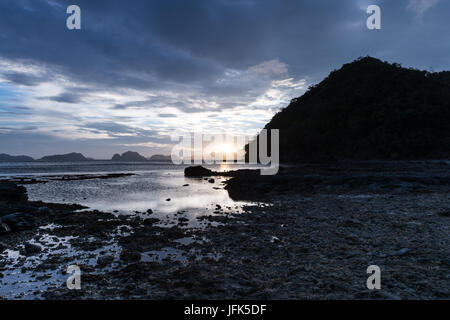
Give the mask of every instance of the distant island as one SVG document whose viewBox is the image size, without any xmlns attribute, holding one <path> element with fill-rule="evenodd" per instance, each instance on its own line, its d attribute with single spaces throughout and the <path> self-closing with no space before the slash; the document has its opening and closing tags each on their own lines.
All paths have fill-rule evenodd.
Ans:
<svg viewBox="0 0 450 320">
<path fill-rule="evenodd" d="M 147 158 L 146 158 L 138 153 L 136 152 L 128 151 L 122 154 L 123 155 L 117 154 L 113 155 L 112 159 L 110 160 L 115 161 L 147 161 Z"/>
<path fill-rule="evenodd" d="M 163 155 L 154 155 L 149 158 L 148 159 L 141 155 L 137 152 L 128 151 L 120 155 L 121 154 L 116 154 L 112 157 L 111 161 L 171 161 L 171 156 Z"/>
<path fill-rule="evenodd" d="M 0 154 L 0 162 L 30 162 L 35 160 L 31 157 L 22 155 L 17 156 L 13 156 L 6 154 Z"/>
<path fill-rule="evenodd" d="M 172 159 L 173 158 L 169 155 L 162 155 L 156 154 L 158 155 L 154 155 L 149 158 L 150 161 L 171 161 Z"/>
<path fill-rule="evenodd" d="M 311 87 L 303 96 L 293 99 L 289 105 L 274 116 L 264 129 L 280 129 L 280 161 L 285 162 L 294 162 L 306 160 L 356 159 L 378 159 L 383 160 L 404 159 L 448 159 L 450 155 L 450 72 L 431 73 L 427 71 L 403 68 L 400 64 L 384 62 L 371 57 L 362 57 L 351 63 L 343 65 L 341 69 L 332 72 L 320 83 Z M 246 149 L 248 155 L 249 145 Z"/>
<path fill-rule="evenodd" d="M 94 161 L 94 159 L 86 157 L 83 154 L 74 152 L 72 153 L 57 155 L 51 155 L 45 156 L 37 160 L 31 157 L 23 155 L 15 156 L 7 154 L 0 154 L 0 162 L 31 162 L 35 161 L 44 162 L 75 162 L 90 161 Z M 115 154 L 111 159 L 111 161 L 127 161 L 131 162 L 142 161 L 171 161 L 171 156 L 165 155 L 154 155 L 147 159 L 147 158 L 141 155 L 138 152 L 128 151 L 122 154 Z"/>
<path fill-rule="evenodd" d="M 69 153 L 69 154 L 45 156 L 38 160 L 38 161 L 55 162 L 71 162 L 88 161 L 90 160 L 80 153 Z"/>
</svg>

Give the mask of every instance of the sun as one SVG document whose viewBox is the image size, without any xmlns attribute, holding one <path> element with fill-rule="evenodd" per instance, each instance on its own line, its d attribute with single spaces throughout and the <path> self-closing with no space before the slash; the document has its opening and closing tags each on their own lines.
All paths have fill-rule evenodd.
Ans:
<svg viewBox="0 0 450 320">
<path fill-rule="evenodd" d="M 233 145 L 229 144 L 223 144 L 219 146 L 217 150 L 218 152 L 227 153 L 236 153 L 237 151 L 235 147 Z"/>
</svg>

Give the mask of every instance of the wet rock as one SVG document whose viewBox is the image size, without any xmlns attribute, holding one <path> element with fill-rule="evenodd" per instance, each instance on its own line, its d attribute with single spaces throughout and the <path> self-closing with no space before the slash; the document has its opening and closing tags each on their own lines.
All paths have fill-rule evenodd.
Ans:
<svg viewBox="0 0 450 320">
<path fill-rule="evenodd" d="M 184 237 L 185 235 L 183 230 L 175 226 L 172 227 L 165 230 L 165 237 L 168 239 L 176 239 Z"/>
<path fill-rule="evenodd" d="M 183 187 L 185 187 L 189 186 L 189 184 L 184 184 Z"/>
<path fill-rule="evenodd" d="M 127 248 L 123 248 L 121 253 L 120 255 L 120 259 L 124 261 L 139 261 L 141 258 L 141 254 L 138 252 Z"/>
<path fill-rule="evenodd" d="M 18 213 L 13 213 L 2 217 L 0 222 L 7 224 L 11 229 L 16 231 L 27 230 L 32 228 L 36 225 L 34 217 L 28 214 L 20 212 L 16 212 Z"/>
<path fill-rule="evenodd" d="M 19 186 L 13 183 L 9 182 L 4 182 L 4 181 L 0 183 L 0 200 L 7 202 L 16 201 L 27 201 L 26 188 L 22 186 Z"/>
<path fill-rule="evenodd" d="M 41 281 L 43 281 L 51 278 L 51 275 L 47 274 L 46 274 L 44 275 L 43 275 L 36 277 L 36 280 Z"/>
<path fill-rule="evenodd" d="M 97 261 L 97 265 L 101 266 L 105 266 L 109 265 L 114 261 L 114 257 L 109 255 L 106 255 L 98 257 Z"/>
<path fill-rule="evenodd" d="M 7 224 L 3 223 L 0 222 L 0 235 L 8 233 L 12 230 L 11 229 Z"/>
<path fill-rule="evenodd" d="M 207 181 L 210 183 L 215 183 L 215 179 L 212 178 Z"/>
<path fill-rule="evenodd" d="M 1 252 L 7 249 L 8 247 L 8 245 L 3 242 L 0 242 L 0 252 Z"/>
<path fill-rule="evenodd" d="M 48 207 L 44 206 L 43 207 L 39 207 L 37 211 L 40 214 L 47 214 L 51 212 L 51 211 Z"/>
<path fill-rule="evenodd" d="M 41 252 L 42 250 L 43 249 L 39 246 L 34 244 L 28 243 L 26 243 L 24 247 L 24 255 L 29 256 L 31 256 Z"/>
<path fill-rule="evenodd" d="M 158 220 L 160 219 L 152 218 L 148 218 L 144 220 L 143 223 L 148 226 L 152 225 L 160 221 Z"/>
<path fill-rule="evenodd" d="M 153 213 L 152 209 L 149 209 L 145 212 L 150 215 L 150 214 L 154 214 Z"/>
<path fill-rule="evenodd" d="M 171 201 L 171 199 L 169 198 L 167 198 L 166 201 Z"/>
<path fill-rule="evenodd" d="M 275 236 L 272 236 L 270 242 L 273 243 L 278 243 L 282 241 L 277 237 Z"/>
<path fill-rule="evenodd" d="M 195 166 L 191 167 L 188 167 L 184 169 L 184 175 L 188 177 L 198 177 L 211 176 L 213 172 L 212 171 L 201 166 Z"/>
</svg>

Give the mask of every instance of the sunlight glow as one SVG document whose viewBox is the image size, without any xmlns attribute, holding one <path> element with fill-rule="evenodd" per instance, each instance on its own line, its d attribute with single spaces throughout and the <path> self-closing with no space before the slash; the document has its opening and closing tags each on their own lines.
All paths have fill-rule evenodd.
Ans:
<svg viewBox="0 0 450 320">
<path fill-rule="evenodd" d="M 237 151 L 237 150 L 233 145 L 229 144 L 223 144 L 219 146 L 217 151 L 220 152 L 227 154 L 230 153 L 236 153 Z"/>
</svg>

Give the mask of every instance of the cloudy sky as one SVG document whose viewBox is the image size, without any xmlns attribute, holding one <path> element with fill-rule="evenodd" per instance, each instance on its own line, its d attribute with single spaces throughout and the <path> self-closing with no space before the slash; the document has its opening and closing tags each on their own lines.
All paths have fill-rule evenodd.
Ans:
<svg viewBox="0 0 450 320">
<path fill-rule="evenodd" d="M 253 135 L 282 107 L 294 97 L 299 96 L 312 84 L 317 83 L 332 70 L 361 56 L 370 55 L 392 62 L 398 62 L 405 66 L 437 71 L 450 69 L 450 2 L 443 0 L 344 0 L 337 1 L 302 0 L 203 0 L 126 1 L 122 0 L 0 0 L 0 153 L 23 154 L 39 157 L 43 155 L 76 151 L 95 158 L 109 158 L 113 153 L 134 150 L 148 156 L 157 153 L 169 154 L 174 141 L 170 138 L 184 132 L 227 133 L 238 135 Z M 372 4 L 380 5 L 382 12 L 382 30 L 366 29 L 367 7 Z M 81 30 L 68 30 L 66 26 L 66 8 L 74 3 L 81 8 Z"/>
</svg>

